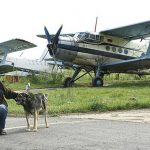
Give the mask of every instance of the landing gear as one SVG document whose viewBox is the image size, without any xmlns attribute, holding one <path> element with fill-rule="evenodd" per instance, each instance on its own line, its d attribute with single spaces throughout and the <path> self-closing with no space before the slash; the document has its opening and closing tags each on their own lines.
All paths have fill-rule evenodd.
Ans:
<svg viewBox="0 0 150 150">
<path fill-rule="evenodd" d="M 71 76 L 73 77 L 68 77 L 64 80 L 64 84 L 63 85 L 65 88 L 68 87 L 72 86 L 74 82 L 81 78 L 82 77 L 87 74 L 89 74 L 89 72 L 90 72 L 94 69 L 92 68 L 87 68 L 89 69 L 78 67 L 77 67 L 73 75 Z M 84 69 L 86 72 L 77 78 L 75 77 L 77 77 L 81 70 L 82 69 Z"/>
<path fill-rule="evenodd" d="M 85 68 L 77 67 L 73 75 L 71 76 L 73 77 L 68 77 L 64 80 L 64 84 L 62 85 L 66 88 L 67 87 L 71 87 L 74 83 L 76 81 L 82 77 L 87 74 L 89 74 L 93 80 L 92 81 L 92 86 L 97 87 L 102 87 L 103 85 L 103 80 L 104 72 L 101 70 L 100 65 L 96 68 L 95 67 L 93 68 L 94 67 L 89 68 L 91 67 Z M 76 78 L 79 73 L 80 73 L 81 69 L 84 69 L 86 72 L 80 76 L 81 77 Z M 90 73 L 90 72 L 94 70 L 95 72 L 95 77 L 94 79 Z"/>
<path fill-rule="evenodd" d="M 69 87 L 71 87 L 73 83 L 72 78 L 71 77 L 67 77 L 64 81 L 64 85 L 63 83 L 64 87 L 64 88 Z"/>
<path fill-rule="evenodd" d="M 92 83 L 93 87 L 102 87 L 103 85 L 103 79 L 99 77 L 97 77 L 93 79 Z"/>
<path fill-rule="evenodd" d="M 72 77 L 68 77 L 64 80 L 64 84 L 63 84 L 65 88 L 68 87 L 72 86 L 72 85 L 74 82 L 75 81 L 78 79 L 75 80 L 75 79 L 80 72 L 81 71 L 81 67 L 77 67 Z"/>
<path fill-rule="evenodd" d="M 103 80 L 104 72 L 101 70 L 99 62 L 96 69 L 95 67 L 95 77 L 92 81 L 92 85 L 95 87 L 102 87 L 103 85 Z"/>
</svg>

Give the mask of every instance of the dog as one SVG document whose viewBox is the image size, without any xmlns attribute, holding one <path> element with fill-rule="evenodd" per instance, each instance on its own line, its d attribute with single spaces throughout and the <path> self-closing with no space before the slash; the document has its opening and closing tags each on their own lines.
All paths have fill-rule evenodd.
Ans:
<svg viewBox="0 0 150 150">
<path fill-rule="evenodd" d="M 29 119 L 29 115 L 32 114 L 34 117 L 34 122 L 33 131 L 37 131 L 37 127 L 39 111 L 42 110 L 44 111 L 45 117 L 45 122 L 46 128 L 48 128 L 47 115 L 47 108 L 48 94 L 39 93 L 35 94 L 31 93 L 19 93 L 15 99 L 15 100 L 18 105 L 22 105 L 24 109 L 27 123 L 27 127 L 26 131 L 31 131 Z"/>
</svg>

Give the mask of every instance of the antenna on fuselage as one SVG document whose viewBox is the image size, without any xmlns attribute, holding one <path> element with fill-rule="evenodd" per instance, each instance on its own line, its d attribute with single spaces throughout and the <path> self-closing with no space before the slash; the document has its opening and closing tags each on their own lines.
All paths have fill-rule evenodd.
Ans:
<svg viewBox="0 0 150 150">
<path fill-rule="evenodd" d="M 98 17 L 96 17 L 95 27 L 94 32 L 96 32 L 97 24 Z"/>
</svg>

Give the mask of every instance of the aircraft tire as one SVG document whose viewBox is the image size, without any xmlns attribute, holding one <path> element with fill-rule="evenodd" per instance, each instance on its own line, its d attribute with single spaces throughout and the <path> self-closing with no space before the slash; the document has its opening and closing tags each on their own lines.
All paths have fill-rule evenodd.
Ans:
<svg viewBox="0 0 150 150">
<path fill-rule="evenodd" d="M 103 80 L 101 78 L 97 77 L 93 79 L 92 84 L 94 87 L 102 87 L 103 85 Z"/>
<path fill-rule="evenodd" d="M 63 83 L 64 88 L 69 87 L 73 86 L 72 85 L 71 79 L 73 79 L 71 77 L 67 77 L 64 81 L 64 85 Z"/>
</svg>

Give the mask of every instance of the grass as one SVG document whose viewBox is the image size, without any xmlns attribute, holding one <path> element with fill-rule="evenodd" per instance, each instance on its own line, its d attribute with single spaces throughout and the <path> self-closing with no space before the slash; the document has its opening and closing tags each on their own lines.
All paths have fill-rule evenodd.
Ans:
<svg viewBox="0 0 150 150">
<path fill-rule="evenodd" d="M 49 94 L 48 109 L 48 113 L 51 115 L 55 115 L 71 113 L 76 113 L 97 112 L 111 111 L 122 110 L 150 108 L 150 81 L 148 80 L 132 80 L 134 81 L 128 80 L 119 80 L 121 81 L 115 80 L 107 80 L 104 87 L 98 88 L 86 87 L 66 88 L 65 89 L 61 88 L 49 89 L 45 90 L 40 90 L 40 92 L 47 93 Z M 9 113 L 14 115 L 23 114 L 23 108 L 20 106 L 16 105 L 14 101 L 13 100 L 9 100 Z M 39 91 L 37 90 L 36 91 L 32 91 L 36 93 Z"/>
</svg>

